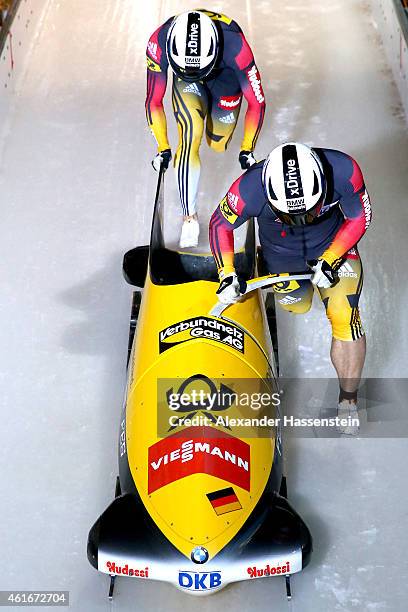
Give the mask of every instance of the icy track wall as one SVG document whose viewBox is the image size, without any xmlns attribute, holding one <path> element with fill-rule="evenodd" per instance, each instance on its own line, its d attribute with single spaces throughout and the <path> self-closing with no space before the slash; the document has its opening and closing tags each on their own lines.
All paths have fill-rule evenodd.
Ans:
<svg viewBox="0 0 408 612">
<path fill-rule="evenodd" d="M 24 67 L 32 45 L 35 40 L 36 33 L 49 0 L 17 0 L 13 4 L 8 16 L 5 21 L 4 25 L 0 30 L 0 87 L 1 91 L 0 98 L 0 113 L 1 131 L 5 129 L 6 122 L 13 96 L 15 95 L 18 82 L 24 71 Z"/>
<path fill-rule="evenodd" d="M 375 21 L 382 38 L 388 60 L 392 68 L 393 74 L 398 87 L 404 108 L 407 121 L 408 121 L 408 10 L 404 10 L 401 0 L 370 0 Z"/>
</svg>

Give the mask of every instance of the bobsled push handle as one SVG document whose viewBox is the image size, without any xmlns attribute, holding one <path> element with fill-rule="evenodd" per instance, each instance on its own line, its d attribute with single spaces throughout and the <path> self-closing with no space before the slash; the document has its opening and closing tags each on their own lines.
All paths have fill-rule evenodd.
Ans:
<svg viewBox="0 0 408 612">
<path fill-rule="evenodd" d="M 305 274 L 298 274 L 287 276 L 273 276 L 269 275 L 252 279 L 241 285 L 242 296 L 246 295 L 251 292 L 275 284 L 283 282 L 288 282 L 298 280 L 310 280 L 312 275 L 307 273 Z M 218 301 L 208 314 L 213 317 L 220 317 L 225 310 L 231 305 L 229 304 L 223 304 Z"/>
</svg>

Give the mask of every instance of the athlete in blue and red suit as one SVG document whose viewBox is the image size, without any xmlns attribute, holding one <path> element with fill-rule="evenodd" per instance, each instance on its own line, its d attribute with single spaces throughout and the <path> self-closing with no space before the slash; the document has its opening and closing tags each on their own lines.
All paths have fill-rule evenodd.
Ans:
<svg viewBox="0 0 408 612">
<path fill-rule="evenodd" d="M 243 95 L 247 102 L 243 137 L 239 161 L 243 170 L 255 162 L 253 153 L 263 122 L 265 110 L 265 99 L 258 70 L 251 50 L 240 27 L 235 21 L 224 15 L 201 9 L 198 11 L 190 11 L 169 19 L 152 34 L 147 45 L 147 84 L 146 111 L 147 121 L 157 141 L 158 152 L 152 163 L 155 169 L 168 166 L 171 158 L 171 151 L 167 133 L 167 125 L 163 102 L 166 89 L 168 68 L 173 72 L 172 94 L 173 108 L 178 128 L 179 140 L 174 163 L 176 169 L 179 193 L 184 219 L 180 242 L 181 247 L 197 246 L 199 227 L 196 211 L 198 186 L 200 174 L 200 160 L 199 151 L 205 126 L 207 143 L 216 153 L 225 151 L 231 139 L 237 123 Z"/>
<path fill-rule="evenodd" d="M 356 161 L 343 152 L 322 148 L 311 148 L 299 143 L 286 143 L 275 148 L 266 160 L 255 164 L 234 182 L 212 216 L 210 223 L 210 245 L 217 264 L 220 279 L 219 300 L 225 303 L 233 303 L 240 298 L 239 281 L 234 269 L 234 230 L 253 216 L 258 220 L 260 242 L 269 273 L 283 276 L 313 270 L 312 281 L 294 281 L 273 285 L 277 300 L 281 307 L 293 313 L 305 313 L 310 309 L 315 286 L 324 304 L 332 329 L 331 359 L 340 380 L 339 416 L 357 415 L 357 391 L 365 358 L 366 342 L 359 311 L 359 300 L 363 284 L 363 272 L 357 245 L 371 222 L 371 206 L 362 173 Z M 358 428 L 350 426 L 343 429 L 343 433 L 355 434 Z"/>
</svg>

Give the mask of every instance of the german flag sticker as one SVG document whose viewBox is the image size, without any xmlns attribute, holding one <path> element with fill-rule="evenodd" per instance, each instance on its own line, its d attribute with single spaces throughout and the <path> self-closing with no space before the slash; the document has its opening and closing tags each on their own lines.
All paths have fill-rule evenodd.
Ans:
<svg viewBox="0 0 408 612">
<path fill-rule="evenodd" d="M 230 512 L 241 509 L 242 507 L 237 496 L 234 491 L 232 487 L 223 489 L 207 494 L 207 497 L 217 515 L 221 515 Z"/>
</svg>

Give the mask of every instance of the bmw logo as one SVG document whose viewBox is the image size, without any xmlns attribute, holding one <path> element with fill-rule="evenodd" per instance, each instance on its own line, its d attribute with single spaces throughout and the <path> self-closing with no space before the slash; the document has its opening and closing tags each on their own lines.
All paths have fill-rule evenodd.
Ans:
<svg viewBox="0 0 408 612">
<path fill-rule="evenodd" d="M 194 548 L 191 554 L 191 558 L 194 563 L 201 564 L 205 563 L 208 560 L 209 556 L 208 550 L 201 546 L 197 546 L 199 547 Z"/>
</svg>

